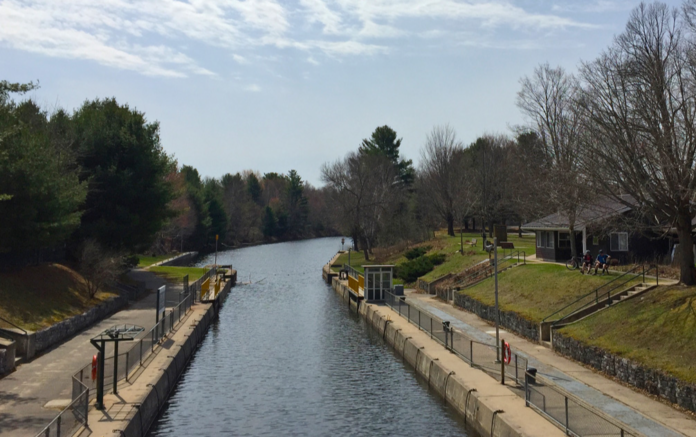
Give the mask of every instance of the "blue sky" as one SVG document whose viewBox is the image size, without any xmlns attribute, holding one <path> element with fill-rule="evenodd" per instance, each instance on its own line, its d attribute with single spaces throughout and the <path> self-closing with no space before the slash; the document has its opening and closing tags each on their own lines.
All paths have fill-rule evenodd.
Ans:
<svg viewBox="0 0 696 437">
<path fill-rule="evenodd" d="M 320 165 L 353 151 L 377 126 L 388 124 L 403 138 L 402 153 L 417 162 L 424 139 L 434 125 L 450 123 L 465 144 L 485 133 L 510 133 L 510 127 L 525 122 L 514 104 L 520 77 L 530 74 L 538 63 L 548 62 L 574 71 L 581 60 L 592 60 L 621 32 L 636 1 L 610 0 L 567 1 L 421 0 L 0 0 L 0 78 L 16 82 L 39 80 L 42 87 L 30 96 L 46 107 L 76 108 L 86 99 L 112 96 L 146 113 L 149 120 L 159 120 L 164 148 L 182 163 L 195 166 L 204 175 L 217 177 L 246 169 L 281 172 L 297 169 L 307 181 L 320 186 Z"/>
</svg>

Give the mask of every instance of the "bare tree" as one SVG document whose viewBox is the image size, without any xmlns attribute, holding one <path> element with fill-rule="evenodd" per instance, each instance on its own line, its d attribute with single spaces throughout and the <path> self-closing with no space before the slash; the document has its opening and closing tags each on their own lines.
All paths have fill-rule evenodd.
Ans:
<svg viewBox="0 0 696 437">
<path fill-rule="evenodd" d="M 463 219 L 462 214 L 470 205 L 466 201 L 468 186 L 466 179 L 467 169 L 464 163 L 464 149 L 462 143 L 457 140 L 455 131 L 448 125 L 434 127 L 427 137 L 426 142 L 421 152 L 421 160 L 419 172 L 420 181 L 419 185 L 430 205 L 443 221 L 447 223 L 447 231 L 449 236 L 454 236 L 454 223 Z"/>
<path fill-rule="evenodd" d="M 121 268 L 120 257 L 106 253 L 95 240 L 90 239 L 85 241 L 82 245 L 80 253 L 79 266 L 79 270 L 85 281 L 85 285 L 87 293 L 90 299 L 94 298 L 98 291 L 102 289 L 106 284 L 115 280 L 121 272 Z"/>
<path fill-rule="evenodd" d="M 322 179 L 327 185 L 329 194 L 341 211 L 341 223 L 351 236 L 356 250 L 362 245 L 366 260 L 368 260 L 372 249 L 378 242 L 379 234 L 390 210 L 398 201 L 398 197 L 403 188 L 399 183 L 399 171 L 385 155 L 350 153 L 344 160 L 340 160 L 332 164 L 325 164 L 322 168 Z"/>
<path fill-rule="evenodd" d="M 567 216 L 571 238 L 571 251 L 574 257 L 577 253 L 575 231 L 578 211 L 588 192 L 579 169 L 579 152 L 578 148 L 579 122 L 576 100 L 579 88 L 577 80 L 574 76 L 565 72 L 561 67 L 552 68 L 547 64 L 543 64 L 536 68 L 532 77 L 523 77 L 520 82 L 522 87 L 518 94 L 517 105 L 530 121 L 529 128 L 537 134 L 544 147 L 549 168 L 549 183 L 544 188 L 556 210 L 563 213 Z"/>
<path fill-rule="evenodd" d="M 688 27 L 680 11 L 660 3 L 640 5 L 632 12 L 624 32 L 616 38 L 612 46 L 595 61 L 583 64 L 581 74 L 584 83 L 579 102 L 583 118 L 583 169 L 604 193 L 626 203 L 621 194 L 631 194 L 631 204 L 638 217 L 648 219 L 655 223 L 668 223 L 677 227 L 680 249 L 680 281 L 691 286 L 696 283 L 696 272 L 694 266 L 692 223 L 695 214 L 696 186 L 696 59 L 693 41 L 693 30 Z M 690 1 L 685 10 L 686 17 L 692 20 L 694 2 Z"/>
</svg>

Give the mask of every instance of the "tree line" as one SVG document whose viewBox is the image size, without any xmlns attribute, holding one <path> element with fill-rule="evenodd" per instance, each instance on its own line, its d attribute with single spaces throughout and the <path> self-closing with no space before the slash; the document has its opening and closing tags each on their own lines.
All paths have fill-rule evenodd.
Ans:
<svg viewBox="0 0 696 437">
<path fill-rule="evenodd" d="M 322 168 L 322 177 L 337 208 L 342 208 L 339 225 L 369 257 L 372 247 L 397 241 L 422 239 L 431 230 L 445 223 L 451 236 L 458 226 L 490 226 L 494 223 L 523 223 L 557 211 L 566 215 L 573 233 L 581 206 L 603 196 L 632 208 L 631 223 L 636 232 L 676 229 L 680 249 L 677 254 L 682 284 L 696 285 L 693 246 L 696 192 L 696 0 L 688 0 L 679 8 L 658 2 L 638 5 L 631 13 L 625 28 L 595 60 L 581 62 L 576 75 L 547 64 L 539 65 L 532 74 L 521 78 L 516 102 L 527 122 L 513 129 L 513 135 L 484 135 L 465 147 L 454 130 L 446 125 L 433 128 L 422 147 L 420 165 L 415 169 L 397 155 L 400 142 L 392 130 L 382 126 L 355 152 Z M 575 238 L 571 238 L 571 250 L 576 255 Z"/>
<path fill-rule="evenodd" d="M 144 252 L 167 253 L 174 250 L 213 250 L 217 235 L 222 247 L 336 234 L 328 219 L 324 190 L 311 187 L 293 169 L 286 174 L 246 172 L 225 175 L 218 179 L 204 177 L 193 167 L 179 164 L 161 145 L 159 123 L 148 121 L 144 113 L 111 99 L 89 100 L 72 112 L 59 108 L 49 112 L 21 95 L 38 88 L 36 83 L 18 84 L 0 80 L 0 254 L 21 254 L 59 246 L 66 248 L 69 258 L 80 261 L 83 251 L 93 257 L 113 259 L 124 255 Z"/>
</svg>

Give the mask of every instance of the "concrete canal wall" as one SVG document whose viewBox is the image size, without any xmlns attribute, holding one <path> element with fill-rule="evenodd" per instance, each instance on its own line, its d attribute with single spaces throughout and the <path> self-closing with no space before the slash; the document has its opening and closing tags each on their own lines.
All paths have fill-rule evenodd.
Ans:
<svg viewBox="0 0 696 437">
<path fill-rule="evenodd" d="M 219 312 L 234 283 L 230 280 L 226 282 L 215 300 L 204 302 L 194 305 L 182 324 L 161 346 L 142 370 L 136 370 L 130 378 L 131 384 L 125 384 L 120 388 L 118 396 L 112 394 L 104 395 L 105 411 L 92 409 L 89 414 L 89 427 L 91 435 L 129 437 L 144 437 L 168 401 L 171 394 L 198 347 L 203 340 L 210 325 Z M 120 411 L 117 415 L 110 414 L 109 411 Z"/>
<path fill-rule="evenodd" d="M 428 381 L 428 385 L 453 406 L 478 433 L 485 436 L 508 437 L 537 436 L 562 436 L 563 432 L 525 405 L 524 399 L 518 396 L 482 371 L 471 367 L 428 336 L 388 307 L 352 301 L 347 283 L 334 277 L 331 282 L 332 288 L 341 296 L 351 310 L 358 312 L 416 371 L 422 377 Z"/>
</svg>

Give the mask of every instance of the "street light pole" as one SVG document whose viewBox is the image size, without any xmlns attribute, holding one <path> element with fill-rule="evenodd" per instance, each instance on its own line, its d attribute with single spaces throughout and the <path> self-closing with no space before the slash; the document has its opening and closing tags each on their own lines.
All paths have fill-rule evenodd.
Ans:
<svg viewBox="0 0 696 437">
<path fill-rule="evenodd" d="M 495 323 L 496 339 L 496 362 L 500 362 L 500 346 L 499 330 L 500 316 L 498 298 L 498 256 L 497 252 L 498 242 L 497 236 L 494 240 L 494 266 L 495 288 L 495 303 L 496 319 Z"/>
</svg>

